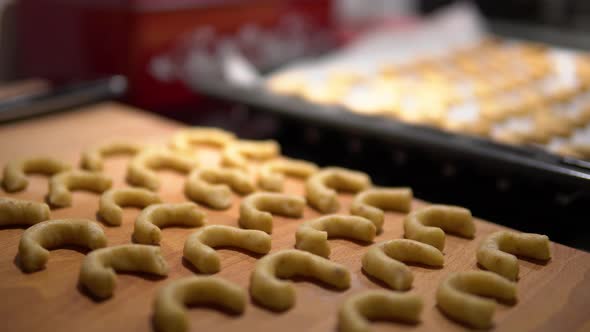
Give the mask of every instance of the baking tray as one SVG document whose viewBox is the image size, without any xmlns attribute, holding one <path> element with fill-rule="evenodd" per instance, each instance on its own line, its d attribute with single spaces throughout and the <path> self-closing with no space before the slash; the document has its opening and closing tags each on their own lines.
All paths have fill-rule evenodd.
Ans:
<svg viewBox="0 0 590 332">
<path fill-rule="evenodd" d="M 356 114 L 340 106 L 314 104 L 296 97 L 280 95 L 270 92 L 262 86 L 240 86 L 224 81 L 192 77 L 186 81 L 195 92 L 248 107 L 253 110 L 263 112 L 292 120 L 300 121 L 313 126 L 328 128 L 360 137 L 379 141 L 385 143 L 393 143 L 411 148 L 418 148 L 429 155 L 443 159 L 452 159 L 470 163 L 492 174 L 506 172 L 534 181 L 541 180 L 550 182 L 579 190 L 590 190 L 590 162 L 570 157 L 559 156 L 532 146 L 512 146 L 469 135 L 447 132 L 435 128 L 405 123 L 389 118 Z"/>
</svg>

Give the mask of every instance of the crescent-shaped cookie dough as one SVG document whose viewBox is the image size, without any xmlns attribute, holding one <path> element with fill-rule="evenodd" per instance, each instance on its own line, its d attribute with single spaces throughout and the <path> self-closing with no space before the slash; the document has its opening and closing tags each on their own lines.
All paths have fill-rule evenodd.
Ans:
<svg viewBox="0 0 590 332">
<path fill-rule="evenodd" d="M 496 273 L 510 280 L 517 280 L 519 271 L 518 259 L 515 255 L 541 260 L 549 260 L 551 257 L 549 238 L 545 235 L 529 233 L 519 233 L 511 231 L 497 231 L 486 237 L 480 245 L 477 251 L 477 262 L 486 269 Z"/>
<path fill-rule="evenodd" d="M 91 171 L 101 171 L 103 168 L 103 158 L 116 155 L 137 155 L 139 152 L 146 147 L 142 144 L 130 142 L 116 141 L 118 142 L 112 142 L 96 147 L 87 150 L 82 153 L 81 161 L 80 163 L 82 168 Z"/>
<path fill-rule="evenodd" d="M 213 145 L 222 148 L 235 140 L 236 138 L 234 134 L 218 128 L 208 127 L 191 127 L 191 128 L 180 130 L 174 134 L 170 142 L 170 146 L 176 150 L 185 151 L 190 151 L 194 149 L 195 145 L 200 144 Z"/>
<path fill-rule="evenodd" d="M 271 213 L 294 218 L 302 217 L 305 205 L 305 201 L 301 196 L 276 193 L 267 193 L 261 192 L 251 194 L 243 199 L 240 206 L 240 212 L 239 223 L 240 227 L 250 229 L 256 229 L 261 230 L 267 233 L 272 233 L 272 223 L 273 217 Z"/>
<path fill-rule="evenodd" d="M 107 239 L 102 228 L 95 222 L 85 219 L 60 219 L 58 220 L 49 220 L 38 223 L 28 228 L 22 235 L 19 245 L 19 257 L 21 265 L 24 271 L 29 272 L 33 272 L 43 269 L 49 258 L 49 249 L 67 245 L 74 245 L 86 247 L 92 250 L 107 246 Z"/>
<path fill-rule="evenodd" d="M 496 302 L 491 299 L 487 299 L 482 297 L 489 297 L 508 302 L 516 301 L 517 296 L 516 284 L 494 273 L 485 271 L 468 271 L 464 272 L 453 273 L 443 280 L 439 286 L 436 295 L 437 305 L 440 310 L 451 318 L 475 328 L 489 328 L 492 324 L 492 317 L 496 307 Z"/>
<path fill-rule="evenodd" d="M 351 214 L 361 216 L 370 220 L 375 224 L 378 233 L 381 232 L 384 221 L 384 214 L 383 210 L 393 211 L 397 211 L 406 213 L 410 211 L 413 197 L 412 189 L 408 188 L 375 188 L 365 190 L 357 194 L 351 204 L 350 211 Z"/>
<path fill-rule="evenodd" d="M 346 267 L 319 256 L 299 250 L 291 249 L 276 252 L 263 257 L 257 262 L 254 270 L 251 275 L 250 282 L 250 291 L 251 295 L 255 301 L 263 306 L 276 311 L 282 311 L 287 310 L 295 304 L 295 288 L 291 283 L 282 279 L 298 276 L 312 277 L 322 282 L 330 285 L 338 289 L 348 289 L 350 286 L 350 274 Z"/>
<path fill-rule="evenodd" d="M 15 199 L 4 197 L 0 197 L 0 226 L 15 225 L 32 225 L 50 219 L 50 210 L 48 205 L 44 203 L 40 203 L 32 201 Z"/>
<path fill-rule="evenodd" d="M 376 235 L 376 227 L 371 221 L 363 217 L 347 215 L 328 215 L 311 220 L 305 222 L 299 226 L 296 232 L 296 241 L 295 248 L 310 252 L 317 255 L 328 258 L 331 252 L 328 242 L 328 237 L 342 237 L 371 243 Z"/>
<path fill-rule="evenodd" d="M 229 167 L 246 168 L 248 163 L 247 158 L 262 160 L 274 158 L 280 154 L 280 146 L 276 141 L 272 140 L 260 141 L 244 140 L 240 140 L 227 145 L 223 151 L 222 156 L 222 164 Z"/>
<path fill-rule="evenodd" d="M 154 305 L 154 324 L 158 332 L 183 332 L 189 330 L 189 322 L 186 312 L 186 305 L 207 304 L 211 304 L 219 306 L 233 313 L 240 314 L 244 312 L 247 301 L 247 292 L 239 286 L 233 283 L 220 278 L 214 277 L 191 276 L 173 281 L 162 287 L 158 292 Z"/>
<path fill-rule="evenodd" d="M 368 274 L 386 283 L 394 290 L 407 290 L 411 288 L 413 280 L 413 275 L 409 267 L 402 262 L 418 263 L 436 267 L 442 267 L 444 263 L 444 258 L 441 252 L 436 248 L 430 245 L 417 241 L 406 239 L 395 239 L 389 241 L 377 244 L 373 246 L 363 255 L 362 262 L 362 268 Z"/>
<path fill-rule="evenodd" d="M 420 317 L 423 307 L 423 302 L 421 298 L 416 295 L 399 293 L 383 290 L 368 290 L 353 295 L 347 298 L 341 306 L 339 312 L 338 330 L 342 332 L 371 332 L 370 321 L 375 320 L 394 320 L 401 321 L 405 323 L 416 323 L 420 321 Z"/>
<path fill-rule="evenodd" d="M 404 234 L 406 238 L 429 244 L 435 247 L 441 251 L 444 249 L 445 239 L 445 232 L 447 232 L 467 238 L 473 238 L 475 233 L 475 226 L 470 210 L 461 207 L 446 205 L 432 205 L 414 211 L 407 215 L 404 221 Z"/>
<path fill-rule="evenodd" d="M 318 171 L 317 165 L 306 161 L 286 158 L 282 158 L 284 159 L 272 160 L 264 163 L 259 170 L 258 184 L 263 190 L 281 192 L 284 186 L 284 175 L 287 175 L 305 179 Z"/>
<path fill-rule="evenodd" d="M 161 253 L 160 247 L 148 245 L 134 244 L 126 244 L 94 250 L 86 256 L 81 266 L 79 277 L 80 284 L 86 288 L 91 294 L 100 299 L 104 299 L 112 296 L 116 285 L 116 271 L 149 273 L 159 276 L 167 276 L 168 272 L 168 265 Z"/>
<path fill-rule="evenodd" d="M 161 231 L 160 227 L 176 225 L 182 226 L 195 227 L 202 226 L 205 222 L 205 213 L 201 211 L 195 203 L 186 202 L 184 203 L 167 203 L 150 205 L 144 209 L 136 219 L 133 235 L 133 240 L 138 243 L 157 245 L 161 242 Z"/>
<path fill-rule="evenodd" d="M 153 204 L 161 203 L 161 200 L 157 194 L 146 189 L 140 188 L 119 188 L 115 189 L 111 189 L 103 193 L 100 199 L 98 214 L 110 225 L 117 226 L 122 224 L 123 212 L 122 207 L 131 206 L 143 208 Z"/>
<path fill-rule="evenodd" d="M 260 254 L 265 254 L 269 252 L 271 248 L 271 236 L 262 231 L 256 230 L 246 230 L 234 227 L 221 225 L 210 225 L 198 230 L 190 235 L 185 242 L 183 252 L 183 256 L 197 268 L 200 272 L 207 273 L 217 273 L 220 269 L 220 260 L 217 254 L 213 248 L 220 246 L 230 246 L 243 249 Z"/>
<path fill-rule="evenodd" d="M 93 172 L 78 170 L 73 170 L 71 171 L 61 172 L 51 177 L 49 183 L 49 189 L 48 200 L 51 205 L 61 207 L 66 207 L 72 205 L 72 190 L 89 190 L 97 193 L 101 193 L 109 189 L 112 185 L 112 180 L 101 172 Z"/>
<path fill-rule="evenodd" d="M 340 206 L 336 190 L 351 192 L 357 192 L 365 189 L 371 186 L 371 179 L 364 173 L 336 167 L 329 167 L 321 170 L 308 178 L 305 184 L 306 197 L 310 205 L 323 213 L 330 213 L 338 210 Z"/>
<path fill-rule="evenodd" d="M 255 186 L 253 180 L 244 172 L 238 169 L 218 168 L 205 168 L 193 170 L 190 174 L 185 184 L 185 194 L 190 199 L 216 209 L 226 209 L 230 207 L 232 202 L 232 196 L 230 188 L 241 194 L 249 194 L 255 190 Z"/>
<path fill-rule="evenodd" d="M 35 173 L 39 173 L 52 176 L 58 173 L 70 170 L 71 166 L 63 161 L 50 157 L 33 157 L 33 158 L 14 160 L 7 163 L 5 167 L 2 182 L 4 189 L 8 192 L 15 192 L 23 190 L 28 186 L 28 179 L 26 178 L 26 174 Z"/>
<path fill-rule="evenodd" d="M 143 187 L 154 191 L 158 189 L 160 185 L 160 180 L 154 170 L 165 168 L 169 168 L 182 173 L 188 174 L 190 171 L 198 166 L 198 162 L 193 158 L 165 149 L 145 149 L 134 157 L 130 162 L 128 166 L 126 180 L 132 185 Z"/>
</svg>

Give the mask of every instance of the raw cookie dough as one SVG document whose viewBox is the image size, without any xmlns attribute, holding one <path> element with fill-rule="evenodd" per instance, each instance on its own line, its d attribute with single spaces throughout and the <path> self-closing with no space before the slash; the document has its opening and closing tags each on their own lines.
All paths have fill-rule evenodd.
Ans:
<svg viewBox="0 0 590 332">
<path fill-rule="evenodd" d="M 116 285 L 116 271 L 149 273 L 158 276 L 167 276 L 168 272 L 168 265 L 161 253 L 160 247 L 156 246 L 136 244 L 126 244 L 94 250 L 86 256 L 81 266 L 79 278 L 80 284 L 86 288 L 92 295 L 100 299 L 104 299 L 112 296 Z"/>
<path fill-rule="evenodd" d="M 196 145 L 200 144 L 213 145 L 220 148 L 224 147 L 236 139 L 235 135 L 232 133 L 218 128 L 210 127 L 193 127 L 181 130 L 175 133 L 171 139 L 170 146 L 174 149 L 182 151 L 192 151 Z"/>
<path fill-rule="evenodd" d="M 128 166 L 126 179 L 129 184 L 146 188 L 155 191 L 160 187 L 160 180 L 155 170 L 164 168 L 168 168 L 186 174 L 198 166 L 197 160 L 188 156 L 180 154 L 171 150 L 165 149 L 145 149 L 134 157 L 130 162 Z"/>
<path fill-rule="evenodd" d="M 411 288 L 413 280 L 413 275 L 410 269 L 404 262 L 418 263 L 435 267 L 442 267 L 444 263 L 444 258 L 441 252 L 437 248 L 421 242 L 407 239 L 396 239 L 377 244 L 373 246 L 363 255 L 362 262 L 362 268 L 368 274 L 386 283 L 394 290 L 407 290 Z"/>
<path fill-rule="evenodd" d="M 286 158 L 273 160 L 267 162 L 262 165 L 259 170 L 258 185 L 263 189 L 269 191 L 282 192 L 284 185 L 284 175 L 287 175 L 305 179 L 318 171 L 317 165 L 306 161 Z"/>
<path fill-rule="evenodd" d="M 50 209 L 48 205 L 44 203 L 40 203 L 32 201 L 16 199 L 4 197 L 0 197 L 0 226 L 17 225 L 31 225 L 50 219 Z"/>
<path fill-rule="evenodd" d="M 217 273 L 220 269 L 220 260 L 217 254 L 213 248 L 220 246 L 231 246 L 237 248 L 244 249 L 259 254 L 265 254 L 269 252 L 271 248 L 271 237 L 267 233 L 257 230 L 246 230 L 234 227 L 222 225 L 210 225 L 204 227 L 189 235 L 184 245 L 183 253 L 183 257 L 195 266 L 200 272 L 207 273 Z"/>
<path fill-rule="evenodd" d="M 336 190 L 351 192 L 357 192 L 366 189 L 371 186 L 371 179 L 364 173 L 336 167 L 329 167 L 321 170 L 307 179 L 305 186 L 306 197 L 310 205 L 323 213 L 329 213 L 337 211 L 340 206 Z"/>
<path fill-rule="evenodd" d="M 72 205 L 72 190 L 89 190 L 97 193 L 101 193 L 109 189 L 112 185 L 112 180 L 101 172 L 93 172 L 78 170 L 73 170 L 71 171 L 61 172 L 51 177 L 49 183 L 49 189 L 48 200 L 51 205 L 59 207 L 66 207 Z"/>
<path fill-rule="evenodd" d="M 305 222 L 299 226 L 296 232 L 296 241 L 295 248 L 310 252 L 317 255 L 328 258 L 330 254 L 330 248 L 328 242 L 328 237 L 341 237 L 366 242 L 372 242 L 376 234 L 376 226 L 369 220 L 359 216 L 341 215 L 329 215 L 310 220 Z"/>
<path fill-rule="evenodd" d="M 233 313 L 240 314 L 244 312 L 247 301 L 247 295 L 246 291 L 234 283 L 215 277 L 192 276 L 172 281 L 161 288 L 158 292 L 154 305 L 154 324 L 158 332 L 184 332 L 189 330 L 189 321 L 186 312 L 186 306 L 200 304 L 200 305 L 213 304 L 221 307 Z"/>
<path fill-rule="evenodd" d="M 290 249 L 279 251 L 261 258 L 256 264 L 255 268 L 251 275 L 250 282 L 250 293 L 253 299 L 261 305 L 272 310 L 279 311 L 285 311 L 292 307 L 295 303 L 295 288 L 291 283 L 282 279 L 298 276 L 312 277 L 338 289 L 348 289 L 350 286 L 350 272 L 342 265 L 335 263 L 324 258 L 301 250 Z"/>
<path fill-rule="evenodd" d="M 103 170 L 103 158 L 116 155 L 135 155 L 145 148 L 144 144 L 129 142 L 120 141 L 118 142 L 113 142 L 89 149 L 82 153 L 81 164 L 81 168 L 91 171 L 99 171 Z"/>
<path fill-rule="evenodd" d="M 70 170 L 72 168 L 69 164 L 55 158 L 41 156 L 43 157 L 31 157 L 33 158 L 15 160 L 8 162 L 4 169 L 4 172 L 2 182 L 4 189 L 8 192 L 15 192 L 23 190 L 28 186 L 28 179 L 26 178 L 26 174 L 35 173 L 39 173 L 52 176 L 58 173 Z"/>
<path fill-rule="evenodd" d="M 490 328 L 492 325 L 492 319 L 496 306 L 496 301 L 483 297 L 489 297 L 508 302 L 515 302 L 517 297 L 516 292 L 516 284 L 494 273 L 485 271 L 467 271 L 450 274 L 439 286 L 436 295 L 437 305 L 440 310 L 452 319 L 466 324 L 474 328 Z"/>
<path fill-rule="evenodd" d="M 272 140 L 261 141 L 239 140 L 226 146 L 222 153 L 222 163 L 224 166 L 241 168 L 247 168 L 248 164 L 247 158 L 262 160 L 272 159 L 280 154 L 280 146 L 276 141 Z"/>
<path fill-rule="evenodd" d="M 205 168 L 192 171 L 189 175 L 184 187 L 186 196 L 192 200 L 206 205 L 215 209 L 226 209 L 230 207 L 232 202 L 232 196 L 230 188 L 240 194 L 249 194 L 255 190 L 255 186 L 253 181 L 247 173 L 238 169 L 218 168 Z"/>
<path fill-rule="evenodd" d="M 49 253 L 48 249 L 51 249 L 66 245 L 75 245 L 85 247 L 92 250 L 107 246 L 107 239 L 101 226 L 97 223 L 93 221 L 85 219 L 59 219 L 57 220 L 49 220 L 38 223 L 28 228 L 21 237 L 19 245 L 19 254 L 20 264 L 25 272 L 32 272 L 40 270 L 44 268 L 49 258 Z"/>
<path fill-rule="evenodd" d="M 100 197 L 98 214 L 110 225 L 117 226 L 122 224 L 123 212 L 122 207 L 133 206 L 143 208 L 153 204 L 161 203 L 161 200 L 157 194 L 146 189 L 140 188 L 119 188 L 115 189 L 111 189 L 103 193 Z"/>
<path fill-rule="evenodd" d="M 350 210 L 350 214 L 361 216 L 370 220 L 375 224 L 378 233 L 382 231 L 382 227 L 384 222 L 384 214 L 383 210 L 392 211 L 397 211 L 406 213 L 410 211 L 413 195 L 411 188 L 371 188 L 358 193 L 355 197 L 351 205 Z"/>
<path fill-rule="evenodd" d="M 167 203 L 151 205 L 142 210 L 135 223 L 134 231 L 132 237 L 135 242 L 145 244 L 158 245 L 161 240 L 161 231 L 160 227 L 176 225 L 194 227 L 202 226 L 205 222 L 205 213 L 198 209 L 196 204 L 189 202 L 183 203 Z"/>
<path fill-rule="evenodd" d="M 272 231 L 272 223 L 273 217 L 271 213 L 277 214 L 288 217 L 297 218 L 302 216 L 304 211 L 305 201 L 301 196 L 276 193 L 268 193 L 262 192 L 260 193 L 254 193 L 244 198 L 241 203 L 240 208 L 240 212 L 239 223 L 240 227 L 250 229 L 258 229 L 270 234 Z"/>
<path fill-rule="evenodd" d="M 446 205 L 432 205 L 414 211 L 407 215 L 404 221 L 404 237 L 431 245 L 442 251 L 445 243 L 445 232 L 459 235 L 463 237 L 472 239 L 475 234 L 475 225 L 470 210 L 461 207 Z"/>
<path fill-rule="evenodd" d="M 484 239 L 477 250 L 477 262 L 486 269 L 496 273 L 510 280 L 517 280 L 519 270 L 518 259 L 515 255 L 541 260 L 548 260 L 551 258 L 550 243 L 549 238 L 545 235 L 529 233 L 519 233 L 511 231 L 498 231 L 491 234 Z"/>
<path fill-rule="evenodd" d="M 353 295 L 347 298 L 341 306 L 338 315 L 339 318 L 338 327 L 339 332 L 371 332 L 370 323 L 371 320 L 395 320 L 407 323 L 418 323 L 423 307 L 423 302 L 421 298 L 415 295 L 394 292 L 383 290 L 368 290 Z"/>
</svg>

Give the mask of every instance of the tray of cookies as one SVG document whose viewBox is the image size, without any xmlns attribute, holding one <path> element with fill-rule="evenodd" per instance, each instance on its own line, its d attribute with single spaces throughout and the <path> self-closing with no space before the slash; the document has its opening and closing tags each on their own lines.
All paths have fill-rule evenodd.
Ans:
<svg viewBox="0 0 590 332">
<path fill-rule="evenodd" d="M 244 140 L 220 129 L 184 126 L 116 103 L 105 103 L 86 107 L 84 112 L 63 113 L 6 126 L 0 131 L 0 161 L 3 171 L 0 205 L 0 268 L 3 282 L 0 288 L 0 316 L 7 331 L 75 331 L 117 331 L 262 330 L 309 331 L 430 330 L 454 331 L 476 328 L 528 331 L 559 328 L 579 331 L 590 324 L 586 311 L 590 292 L 590 254 L 550 241 L 546 235 L 519 232 L 475 218 L 467 207 L 433 204 L 416 199 L 409 187 L 379 187 L 368 174 L 335 166 L 324 167 L 282 156 L 280 145 L 273 141 Z M 95 126 L 105 120 L 110 126 Z"/>
<path fill-rule="evenodd" d="M 270 70 L 253 71 L 239 61 L 231 61 L 239 55 L 222 57 L 224 77 L 215 79 L 190 71 L 190 55 L 179 67 L 179 71 L 187 70 L 181 78 L 196 92 L 232 102 L 275 117 L 293 119 L 311 127 L 319 127 L 344 133 L 353 133 L 362 139 L 377 139 L 384 144 L 395 142 L 412 149 L 420 149 L 426 154 L 455 158 L 488 169 L 492 175 L 499 170 L 516 173 L 523 178 L 540 179 L 587 188 L 590 175 L 590 56 L 584 51 L 490 35 L 475 12 L 452 9 L 431 17 L 415 27 L 398 30 L 374 31 L 342 48 L 318 57 L 301 59 Z"/>
<path fill-rule="evenodd" d="M 263 85 L 241 86 L 221 80 L 214 81 L 191 78 L 189 82 L 195 91 L 245 106 L 252 110 L 342 132 L 353 132 L 362 138 L 378 138 L 384 143 L 397 142 L 409 147 L 464 159 L 485 167 L 514 171 L 525 177 L 531 177 L 587 187 L 590 176 L 590 165 L 587 160 L 589 117 L 590 58 L 567 51 L 553 51 L 535 44 L 488 41 L 469 48 L 458 49 L 445 56 L 425 58 L 402 64 L 386 64 L 377 75 L 363 75 L 341 64 L 335 69 L 332 65 L 295 66 L 270 75 Z M 486 72 L 498 73 L 491 78 Z"/>
</svg>

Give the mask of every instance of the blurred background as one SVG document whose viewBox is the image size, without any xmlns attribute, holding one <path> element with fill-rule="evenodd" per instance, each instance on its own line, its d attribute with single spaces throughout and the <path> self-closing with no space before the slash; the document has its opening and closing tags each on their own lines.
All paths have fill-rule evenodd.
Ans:
<svg viewBox="0 0 590 332">
<path fill-rule="evenodd" d="M 44 78 L 56 84 L 102 77 L 111 74 L 124 74 L 131 83 L 127 99 L 134 104 L 150 108 L 167 108 L 196 100 L 195 95 L 170 73 L 162 56 L 186 56 L 187 49 L 192 49 L 195 62 L 209 60 L 205 54 L 197 53 L 227 47 L 239 47 L 254 64 L 266 69 L 312 52 L 321 52 L 348 42 L 378 26 L 411 24 L 420 17 L 445 7 L 454 2 L 441 0 L 377 0 L 368 2 L 360 0 L 291 0 L 278 1 L 264 0 L 213 0 L 132 1 L 2 0 L 1 30 L 0 81 L 10 81 L 35 77 Z M 585 37 L 590 29 L 590 3 L 582 0 L 519 0 L 505 3 L 478 1 L 472 2 L 493 33 L 586 49 L 590 47 L 590 41 Z"/>
<path fill-rule="evenodd" d="M 273 138 L 279 140 L 286 155 L 308 159 L 322 165 L 340 165 L 367 171 L 380 186 L 412 186 L 417 197 L 434 202 L 467 206 L 478 216 L 521 230 L 546 233 L 556 241 L 586 250 L 590 249 L 590 233 L 587 219 L 590 196 L 590 61 L 590 2 L 581 0 L 519 0 L 515 1 L 373 0 L 127 0 L 0 0 L 0 121 L 17 121 L 20 117 L 61 110 L 103 99 L 115 99 L 188 124 L 220 126 L 247 138 Z"/>
</svg>

